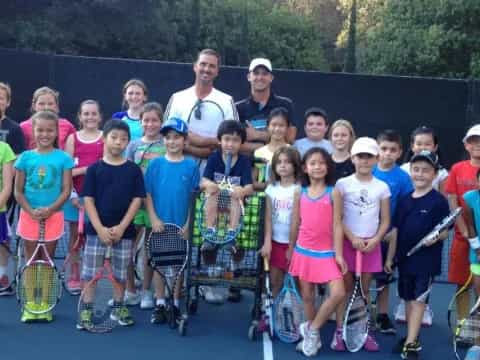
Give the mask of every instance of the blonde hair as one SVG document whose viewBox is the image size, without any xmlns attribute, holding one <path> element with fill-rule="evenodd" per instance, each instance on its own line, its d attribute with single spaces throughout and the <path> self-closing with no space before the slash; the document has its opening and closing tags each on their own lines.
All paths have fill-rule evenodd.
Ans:
<svg viewBox="0 0 480 360">
<path fill-rule="evenodd" d="M 36 113 L 35 112 L 34 108 L 35 104 L 40 96 L 48 94 L 52 95 L 54 97 L 57 107 L 59 107 L 59 92 L 49 87 L 45 86 L 44 86 L 35 90 L 33 94 L 31 109 L 32 114 Z"/>
<path fill-rule="evenodd" d="M 329 130 L 328 137 L 331 141 L 331 137 L 334 129 L 338 127 L 342 126 L 348 129 L 350 135 L 349 152 L 356 138 L 355 132 L 353 127 L 351 123 L 347 120 L 343 119 L 338 119 L 331 125 Z"/>
<path fill-rule="evenodd" d="M 125 100 L 125 95 L 129 87 L 134 85 L 139 87 L 143 90 L 145 98 L 145 102 L 148 98 L 148 90 L 146 85 L 143 81 L 139 79 L 134 78 L 129 80 L 124 84 L 122 91 L 123 97 L 122 106 L 127 109 L 128 108 L 128 104 Z"/>
<path fill-rule="evenodd" d="M 0 90 L 4 90 L 6 93 L 7 99 L 10 103 L 11 97 L 11 88 L 8 83 L 0 82 Z"/>
</svg>

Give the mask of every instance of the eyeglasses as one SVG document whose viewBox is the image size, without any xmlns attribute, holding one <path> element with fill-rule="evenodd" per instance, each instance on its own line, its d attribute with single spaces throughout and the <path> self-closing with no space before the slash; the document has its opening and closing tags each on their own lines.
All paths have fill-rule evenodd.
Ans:
<svg viewBox="0 0 480 360">
<path fill-rule="evenodd" d="M 201 120 L 202 115 L 201 108 L 203 101 L 204 100 L 198 99 L 196 103 L 195 104 L 195 108 L 194 113 L 196 119 Z"/>
</svg>

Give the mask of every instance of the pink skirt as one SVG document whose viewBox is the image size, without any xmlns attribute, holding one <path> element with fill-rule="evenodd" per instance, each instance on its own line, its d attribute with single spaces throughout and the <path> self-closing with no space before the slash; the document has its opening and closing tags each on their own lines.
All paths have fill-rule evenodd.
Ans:
<svg viewBox="0 0 480 360">
<path fill-rule="evenodd" d="M 280 243 L 275 241 L 276 240 L 272 240 L 272 248 L 270 258 L 270 266 L 276 268 L 277 268 L 285 272 L 289 271 L 288 270 L 288 265 L 286 257 L 286 254 L 289 244 Z"/>
<path fill-rule="evenodd" d="M 334 255 L 329 257 L 318 257 L 305 255 L 304 253 L 298 251 L 297 247 L 293 253 L 289 268 L 289 272 L 292 276 L 297 277 L 301 280 L 311 283 L 316 283 L 320 284 L 327 283 L 333 280 L 342 279 L 342 274 L 335 260 Z"/>
<path fill-rule="evenodd" d="M 371 252 L 367 253 L 362 253 L 362 273 L 375 273 L 382 272 L 382 261 L 381 246 L 380 242 Z M 354 249 L 350 241 L 346 238 L 344 239 L 343 254 L 344 258 L 348 268 L 349 272 L 355 273 L 356 253 L 356 249 Z"/>
</svg>

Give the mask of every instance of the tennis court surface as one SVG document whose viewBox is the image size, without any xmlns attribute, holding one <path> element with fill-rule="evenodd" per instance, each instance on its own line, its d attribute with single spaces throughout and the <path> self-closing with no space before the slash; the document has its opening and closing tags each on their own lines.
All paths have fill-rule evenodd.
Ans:
<svg viewBox="0 0 480 360">
<path fill-rule="evenodd" d="M 252 296 L 244 291 L 245 297 L 239 304 L 210 305 L 200 301 L 198 313 L 190 318 L 186 337 L 180 337 L 177 331 L 169 329 L 166 325 L 155 326 L 150 324 L 150 311 L 133 310 L 136 321 L 135 326 L 128 328 L 118 327 L 108 334 L 93 334 L 76 330 L 75 323 L 77 297 L 64 293 L 62 298 L 55 311 L 55 321 L 50 324 L 22 324 L 19 320 L 19 308 L 15 297 L 0 297 L 0 333 L 2 340 L 1 360 L 22 360 L 37 357 L 50 359 L 91 360 L 106 358 L 121 360 L 149 358 L 229 360 L 260 359 L 271 360 L 269 353 L 264 351 L 264 344 L 262 338 L 252 343 L 247 337 L 252 301 Z M 433 327 L 424 329 L 420 339 L 424 349 L 421 353 L 421 359 L 455 359 L 451 344 L 446 318 L 446 310 L 454 289 L 452 285 L 436 284 L 433 291 L 431 302 L 435 316 Z M 316 358 L 323 359 L 400 359 L 399 355 L 391 353 L 391 348 L 400 336 L 405 334 L 405 326 L 397 326 L 398 332 L 397 337 L 377 335 L 382 350 L 378 353 L 369 353 L 362 351 L 355 354 L 333 352 L 328 348 L 334 324 L 330 323 L 322 331 L 323 347 Z M 274 340 L 272 344 L 274 360 L 299 359 L 306 358 L 295 350 L 294 346 Z M 392 296 L 392 306 L 397 300 Z"/>
</svg>

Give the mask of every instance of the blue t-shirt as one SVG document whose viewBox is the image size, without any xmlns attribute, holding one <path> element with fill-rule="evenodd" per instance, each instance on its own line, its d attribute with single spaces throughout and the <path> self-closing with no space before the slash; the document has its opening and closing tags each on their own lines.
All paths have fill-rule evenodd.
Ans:
<svg viewBox="0 0 480 360">
<path fill-rule="evenodd" d="M 134 119 L 128 116 L 128 112 L 127 111 L 123 111 L 121 112 L 117 112 L 112 115 L 113 120 L 114 119 L 119 119 L 125 121 L 129 127 L 130 131 L 130 137 L 131 137 L 130 141 L 132 141 L 141 138 L 143 135 L 143 129 L 141 125 L 141 120 L 139 119 Z"/>
<path fill-rule="evenodd" d="M 198 188 L 199 178 L 200 176 L 198 166 L 195 160 L 189 157 L 185 157 L 182 161 L 176 162 L 170 161 L 164 156 L 153 159 L 149 164 L 145 176 L 145 182 L 146 190 L 152 198 L 155 211 L 160 220 L 166 223 L 173 223 L 181 227 L 184 226 L 187 220 L 192 192 Z"/>
<path fill-rule="evenodd" d="M 88 167 L 82 191 L 82 196 L 94 198 L 96 208 L 101 222 L 103 226 L 110 227 L 118 225 L 125 215 L 133 199 L 145 197 L 145 191 L 142 170 L 130 160 L 120 165 L 112 165 L 100 160 Z M 123 238 L 134 238 L 136 233 L 132 222 L 124 232 Z M 86 233 L 92 235 L 96 235 L 96 231 L 90 222 L 86 223 Z"/>
<path fill-rule="evenodd" d="M 229 177 L 230 182 L 234 185 L 240 186 L 244 186 L 252 184 L 252 167 L 250 159 L 246 156 L 239 153 L 237 160 L 231 169 Z M 225 172 L 225 164 L 223 160 L 221 151 L 217 150 L 209 156 L 203 177 L 220 184 L 224 176 Z"/>
<path fill-rule="evenodd" d="M 396 254 L 398 261 L 399 271 L 404 274 L 415 274 L 438 275 L 441 271 L 441 259 L 442 245 L 443 241 L 439 241 L 433 245 L 428 247 L 424 247 L 411 256 L 407 257 L 406 254 L 445 217 L 449 214 L 449 206 L 445 197 L 433 188 L 430 192 L 418 198 L 414 198 L 411 193 L 401 198 L 398 203 L 396 214 L 394 218 L 393 226 L 398 229 L 397 246 Z"/>
<path fill-rule="evenodd" d="M 466 192 L 463 196 L 465 202 L 468 207 L 472 211 L 474 224 L 476 229 L 480 229 L 480 194 L 479 190 L 473 190 Z M 471 247 L 469 253 L 470 263 L 475 264 L 479 263 L 476 253 Z"/>
<path fill-rule="evenodd" d="M 73 160 L 69 154 L 59 149 L 55 149 L 47 153 L 40 153 L 35 150 L 29 150 L 22 153 L 15 164 L 15 169 L 25 172 L 25 181 L 24 194 L 29 205 L 33 208 L 37 208 L 48 207 L 56 201 L 62 192 L 63 176 L 65 171 L 73 168 L 74 164 Z"/>
<path fill-rule="evenodd" d="M 390 170 L 386 171 L 380 170 L 376 164 L 373 170 L 373 175 L 380 180 L 384 181 L 389 187 L 391 193 L 390 202 L 390 206 L 391 218 L 394 218 L 397 205 L 399 199 L 409 193 L 413 191 L 413 185 L 410 177 L 407 172 L 401 169 L 398 165 L 394 165 Z"/>
</svg>

